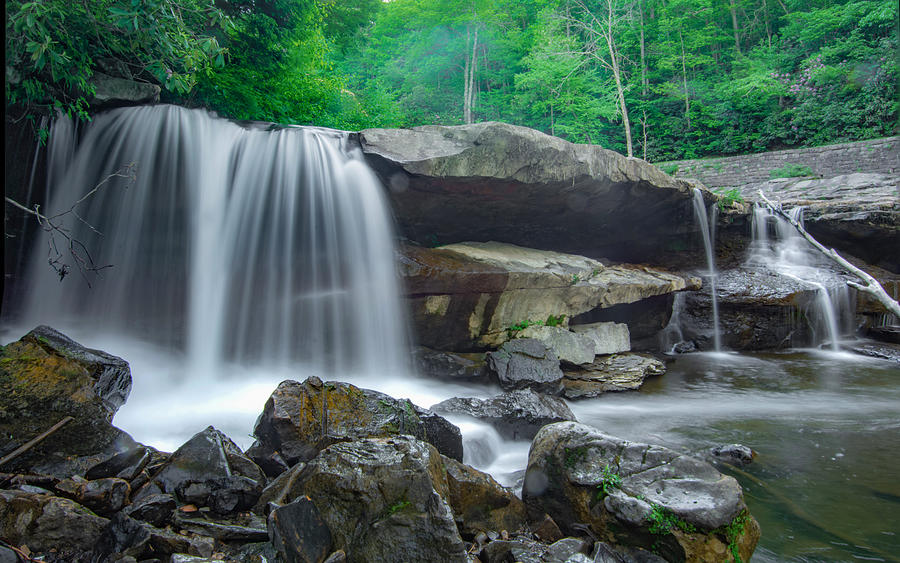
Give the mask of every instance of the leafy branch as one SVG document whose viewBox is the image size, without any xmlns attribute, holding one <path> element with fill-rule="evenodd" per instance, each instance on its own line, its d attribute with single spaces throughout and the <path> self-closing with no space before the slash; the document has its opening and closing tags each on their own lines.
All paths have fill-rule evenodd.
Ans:
<svg viewBox="0 0 900 563">
<path fill-rule="evenodd" d="M 76 238 L 66 220 L 69 216 L 73 217 L 96 234 L 102 237 L 102 233 L 81 216 L 78 211 L 79 206 L 102 190 L 113 178 L 121 178 L 125 180 L 123 189 L 130 187 L 136 180 L 136 163 L 131 163 L 124 166 L 104 178 L 93 188 L 77 200 L 67 209 L 53 215 L 46 215 L 41 212 L 40 205 L 36 204 L 31 209 L 9 197 L 4 197 L 8 204 L 35 217 L 40 228 L 49 234 L 48 245 L 48 263 L 62 280 L 68 275 L 71 269 L 70 260 L 78 269 L 88 286 L 92 286 L 86 273 L 91 272 L 95 274 L 112 266 L 111 264 L 103 265 L 96 264 L 88 248 L 80 239 Z"/>
</svg>

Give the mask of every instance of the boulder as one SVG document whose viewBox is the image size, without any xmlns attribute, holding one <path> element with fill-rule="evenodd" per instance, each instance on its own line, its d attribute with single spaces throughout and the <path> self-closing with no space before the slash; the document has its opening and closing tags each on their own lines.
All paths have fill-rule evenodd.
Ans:
<svg viewBox="0 0 900 563">
<path fill-rule="evenodd" d="M 127 481 L 117 478 L 104 478 L 95 480 L 68 479 L 60 481 L 56 486 L 57 491 L 64 496 L 71 498 L 80 504 L 102 515 L 109 516 L 125 507 L 130 495 L 130 486 Z"/>
<path fill-rule="evenodd" d="M 623 545 L 658 545 L 661 554 L 666 560 L 691 561 L 731 561 L 734 548 L 743 561 L 748 561 L 759 538 L 759 527 L 747 511 L 740 486 L 735 479 L 721 474 L 712 465 L 659 446 L 631 442 L 612 437 L 590 427 L 572 422 L 562 422 L 543 427 L 532 443 L 522 497 L 531 511 L 548 514 L 569 534 L 581 524 L 587 524 L 600 540 Z"/>
<path fill-rule="evenodd" d="M 577 420 L 564 401 L 558 398 L 538 393 L 528 389 L 507 392 L 489 399 L 467 398 L 452 398 L 432 406 L 432 410 L 442 414 L 471 416 L 492 425 L 504 438 L 515 440 L 531 440 L 542 426 L 556 422 Z"/>
<path fill-rule="evenodd" d="M 465 547 L 454 522 L 453 512 L 446 500 L 449 494 L 441 456 L 433 446 L 409 436 L 399 435 L 385 438 L 366 438 L 350 442 L 336 443 L 323 450 L 310 462 L 294 482 L 286 500 L 291 501 L 308 495 L 331 532 L 335 548 L 345 551 L 348 561 L 448 561 L 462 563 L 466 561 Z"/>
<path fill-rule="evenodd" d="M 495 242 L 466 242 L 431 249 L 407 245 L 403 248 L 400 264 L 417 337 L 420 344 L 434 349 L 458 352 L 491 349 L 512 338 L 515 328 L 538 323 L 556 323 L 597 308 L 632 302 L 685 289 L 686 283 L 682 277 L 644 267 L 623 265 L 607 266 L 599 261 L 576 255 L 539 250 Z"/>
<path fill-rule="evenodd" d="M 268 399 L 254 429 L 254 435 L 262 445 L 278 453 L 289 466 L 298 462 L 311 460 L 323 449 L 336 442 L 352 440 L 356 438 L 408 434 L 430 442 L 446 455 L 461 459 L 462 439 L 458 429 L 447 421 L 419 409 L 408 400 L 397 400 L 385 394 L 340 382 L 323 382 L 314 376 L 301 383 L 289 380 L 281 383 Z"/>
<path fill-rule="evenodd" d="M 2 348 L 0 352 L 0 454 L 6 455 L 69 416 L 73 419 L 30 450 L 6 464 L 6 469 L 23 470 L 65 477 L 75 474 L 83 474 L 87 468 L 123 450 L 138 446 L 130 436 L 110 423 L 114 414 L 126 399 L 131 388 L 130 368 L 124 360 L 103 352 L 86 348 L 49 327 L 39 326 L 21 339 Z"/>
<path fill-rule="evenodd" d="M 410 129 L 368 129 L 357 134 L 364 156 L 389 189 L 391 201 L 402 235 L 421 244 L 497 240 L 519 245 L 624 261 L 649 262 L 655 257 L 682 246 L 685 238 L 694 233 L 691 184 L 671 177 L 640 159 L 628 158 L 598 146 L 574 144 L 528 128 L 493 122 L 459 126 L 427 126 Z"/>
<path fill-rule="evenodd" d="M 533 339 L 518 339 L 504 343 L 497 351 L 488 353 L 488 365 L 502 388 L 511 390 L 527 388 L 546 393 L 557 394 L 562 390 L 562 381 L 563 373 L 559 366 L 559 362 L 554 352 L 538 341 Z"/>
<path fill-rule="evenodd" d="M 510 490 L 500 485 L 488 474 L 444 456 L 442 460 L 446 471 L 447 491 L 446 499 L 451 507 L 458 529 L 463 537 L 471 539 L 481 532 L 515 532 L 525 528 L 527 516 L 524 503 Z"/>
<path fill-rule="evenodd" d="M 130 481 L 134 480 L 147 465 L 150 461 L 152 456 L 152 450 L 144 446 L 139 446 L 125 451 L 114 456 L 88 469 L 85 475 L 88 480 L 115 477 Z"/>
<path fill-rule="evenodd" d="M 757 454 L 749 447 L 739 444 L 730 444 L 712 448 L 710 452 L 713 457 L 723 462 L 740 467 L 751 463 Z"/>
<path fill-rule="evenodd" d="M 594 355 L 607 355 L 631 351 L 631 346 L 629 328 L 628 324 L 612 322 L 599 322 L 572 326 L 571 330 L 577 334 L 587 338 L 592 342 L 593 346 L 592 350 Z M 591 363 L 589 362 L 571 362 L 575 363 Z"/>
<path fill-rule="evenodd" d="M 571 364 L 586 364 L 592 362 L 596 353 L 594 350 L 598 347 L 597 341 L 590 336 L 581 333 L 577 333 L 561 327 L 553 326 L 534 325 L 517 332 L 516 338 L 531 338 L 542 342 L 555 353 L 559 361 Z"/>
<path fill-rule="evenodd" d="M 590 364 L 574 367 L 568 367 L 564 370 L 563 395 L 568 399 L 577 399 L 597 397 L 606 392 L 637 390 L 647 377 L 663 375 L 666 370 L 662 362 L 650 356 L 636 353 L 627 353 L 599 357 Z"/>
<path fill-rule="evenodd" d="M 422 346 L 416 346 L 412 354 L 414 367 L 417 373 L 421 375 L 447 381 L 470 381 L 477 382 L 487 380 L 488 372 L 484 353 L 457 353 L 435 350 Z"/>
<path fill-rule="evenodd" d="M 183 500 L 208 505 L 213 494 L 227 494 L 239 484 L 240 491 L 236 495 L 252 494 L 245 491 L 248 487 L 255 490 L 256 498 L 244 499 L 242 506 L 248 508 L 254 504 L 265 482 L 265 476 L 261 469 L 240 450 L 227 436 L 210 426 L 197 434 L 176 450 L 153 476 L 151 480 L 133 495 L 136 501 L 158 494 L 183 495 L 191 497 Z M 252 487 L 240 478 L 255 484 Z M 236 480 L 241 482 L 235 485 Z"/>
<path fill-rule="evenodd" d="M 271 541 L 280 555 L 280 559 L 286 563 L 322 563 L 331 552 L 332 540 L 331 534 L 313 502 L 307 497 L 303 497 L 276 509 L 268 517 L 268 527 Z"/>
<path fill-rule="evenodd" d="M 92 562 L 118 561 L 125 557 L 132 557 L 137 560 L 160 559 L 168 561 L 170 556 L 177 553 L 187 554 L 196 557 L 210 557 L 212 550 L 211 538 L 177 533 L 169 529 L 162 529 L 132 518 L 120 512 L 112 518 L 94 547 Z"/>
<path fill-rule="evenodd" d="M 149 495 L 148 496 L 127 506 L 124 510 L 124 514 L 134 519 L 146 522 L 156 527 L 161 527 L 166 525 L 170 521 L 177 506 L 174 496 L 167 494 Z"/>
<path fill-rule="evenodd" d="M 74 550 L 79 552 L 90 551 L 103 532 L 108 523 L 107 519 L 98 516 L 70 499 L 43 494 L 28 493 L 19 491 L 0 490 L 0 536 L 5 541 L 17 546 L 26 545 L 34 552 L 40 552 L 56 549 L 63 551 Z"/>
<path fill-rule="evenodd" d="M 134 105 L 158 102 L 161 90 L 158 85 L 111 76 L 102 72 L 94 71 L 90 79 L 91 84 L 95 90 L 90 102 L 92 106 L 99 108 L 113 107 L 120 105 Z"/>
<path fill-rule="evenodd" d="M 588 541 L 576 538 L 564 538 L 549 545 L 535 541 L 526 537 L 518 537 L 510 540 L 499 540 L 491 542 L 480 551 L 479 558 L 486 563 L 506 563 L 510 561 L 524 563 L 576 563 L 594 561 L 585 556 L 590 546 Z"/>
</svg>

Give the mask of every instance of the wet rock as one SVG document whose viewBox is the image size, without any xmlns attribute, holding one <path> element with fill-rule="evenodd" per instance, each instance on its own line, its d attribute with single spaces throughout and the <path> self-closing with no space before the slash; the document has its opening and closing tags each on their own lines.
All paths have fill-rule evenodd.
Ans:
<svg viewBox="0 0 900 563">
<path fill-rule="evenodd" d="M 540 341 L 553 351 L 560 361 L 572 364 L 584 364 L 593 361 L 595 354 L 596 343 L 594 339 L 586 335 L 573 332 L 565 328 L 554 326 L 530 326 L 516 333 L 517 338 L 530 338 Z"/>
<path fill-rule="evenodd" d="M 563 394 L 567 399 L 578 399 L 596 397 L 606 392 L 634 390 L 639 389 L 647 377 L 663 375 L 665 371 L 665 365 L 660 361 L 647 355 L 627 353 L 600 357 L 590 364 L 574 367 L 567 367 L 564 371 L 565 376 L 563 380 L 564 389 Z"/>
<path fill-rule="evenodd" d="M 269 537 L 265 522 L 257 517 L 253 516 L 233 519 L 212 520 L 197 516 L 186 516 L 176 512 L 173 521 L 173 526 L 181 530 L 227 542 L 239 542 L 243 543 L 268 541 Z"/>
<path fill-rule="evenodd" d="M 467 538 L 475 537 L 479 532 L 504 531 L 514 532 L 524 528 L 526 521 L 525 505 L 511 490 L 501 486 L 489 475 L 452 459 L 444 457 L 443 462 L 446 471 L 447 489 L 446 499 L 450 505 L 460 533 Z"/>
<path fill-rule="evenodd" d="M 451 398 L 431 407 L 438 413 L 471 416 L 492 425 L 504 438 L 516 440 L 531 440 L 542 426 L 555 422 L 576 420 L 574 415 L 564 401 L 558 398 L 538 393 L 528 389 L 508 392 L 489 399 L 467 398 Z"/>
<path fill-rule="evenodd" d="M 347 557 L 343 550 L 337 550 L 328 557 L 323 563 L 346 563 Z"/>
<path fill-rule="evenodd" d="M 443 380 L 483 381 L 487 379 L 488 372 L 484 353 L 456 353 L 430 349 L 423 346 L 416 346 L 413 351 L 412 355 L 416 372 L 422 375 Z"/>
<path fill-rule="evenodd" d="M 125 361 L 100 351 L 85 348 L 50 327 L 41 326 L 0 350 L 0 454 L 6 455 L 70 415 L 73 419 L 29 451 L 7 463 L 6 469 L 51 474 L 60 477 L 82 474 L 88 467 L 123 450 L 137 446 L 130 436 L 110 424 L 113 415 L 127 397 L 131 387 L 130 369 Z"/>
<path fill-rule="evenodd" d="M 233 475 L 210 480 L 211 490 L 207 502 L 212 511 L 218 514 L 226 514 L 234 512 L 250 510 L 259 498 L 263 489 L 262 482 L 238 475 Z"/>
<path fill-rule="evenodd" d="M 268 526 L 271 541 L 285 563 L 322 563 L 331 552 L 332 542 L 331 534 L 313 502 L 308 497 L 303 497 L 276 509 L 269 515 Z"/>
<path fill-rule="evenodd" d="M 240 450 L 227 436 L 210 426 L 195 435 L 172 454 L 153 477 L 150 482 L 133 495 L 135 500 L 140 500 L 152 495 L 163 493 L 168 494 L 187 493 L 192 501 L 200 502 L 213 492 L 216 486 L 205 482 L 228 478 L 229 474 L 239 477 L 243 477 L 262 485 L 265 481 L 265 477 L 261 469 Z M 208 489 L 205 495 L 202 489 Z"/>
<path fill-rule="evenodd" d="M 113 560 L 113 556 L 128 556 L 140 558 L 149 550 L 149 544 L 151 535 L 149 526 L 120 513 L 112 518 L 94 548 L 92 561 L 99 563 L 105 561 Z"/>
<path fill-rule="evenodd" d="M 442 457 L 432 445 L 403 435 L 386 438 L 366 438 L 351 442 L 336 443 L 323 450 L 310 462 L 294 484 L 286 500 L 290 501 L 307 496 L 312 500 L 331 532 L 335 548 L 345 551 L 349 561 L 466 561 L 465 548 L 455 524 L 452 511 L 447 502 L 448 486 L 443 475 Z"/>
<path fill-rule="evenodd" d="M 101 535 L 109 521 L 96 515 L 70 499 L 41 494 L 36 494 L 17 491 L 0 490 L 0 537 L 13 545 L 27 545 L 34 551 L 45 551 L 64 547 L 80 551 L 89 551 Z"/>
<path fill-rule="evenodd" d="M 730 525 L 741 530 L 737 545 L 742 559 L 748 561 L 759 538 L 759 527 L 747 512 L 740 487 L 733 478 L 722 475 L 709 464 L 662 447 L 620 440 L 578 423 L 564 422 L 546 426 L 539 432 L 532 444 L 522 498 L 531 510 L 548 513 L 564 531 L 574 531 L 573 526 L 586 523 L 598 537 L 614 537 L 617 544 L 645 545 L 648 538 L 656 538 L 664 558 L 691 561 L 719 560 L 715 554 L 726 554 L 726 541 L 723 530 Z"/>
<path fill-rule="evenodd" d="M 629 328 L 628 324 L 612 322 L 598 322 L 594 323 L 571 326 L 572 331 L 591 340 L 593 344 L 593 355 L 601 355 L 615 354 L 630 351 L 631 347 Z M 571 362 L 574 363 L 590 363 L 593 359 L 588 362 Z"/>
<path fill-rule="evenodd" d="M 900 344 L 900 326 L 891 326 L 871 327 L 866 331 L 866 335 L 871 338 L 888 343 Z"/>
<path fill-rule="evenodd" d="M 504 343 L 497 351 L 488 353 L 488 365 L 502 387 L 509 390 L 528 388 L 544 393 L 557 394 L 562 390 L 562 381 L 563 373 L 560 368 L 558 359 L 552 351 L 539 341 L 531 339 L 517 339 Z"/>
<path fill-rule="evenodd" d="M 122 479 L 114 478 L 106 478 L 88 481 L 62 480 L 56 486 L 57 491 L 99 514 L 108 516 L 122 509 L 128 501 L 130 492 L 130 486 L 128 482 Z"/>
<path fill-rule="evenodd" d="M 271 395 L 257 421 L 254 433 L 258 441 L 270 449 L 278 452 L 288 465 L 314 458 L 318 452 L 332 444 L 364 437 L 408 434 L 433 443 L 444 455 L 461 457 L 461 436 L 453 431 L 449 422 L 443 423 L 425 413 L 424 419 L 409 400 L 398 400 L 382 393 L 339 382 L 323 382 L 314 376 L 302 382 L 283 381 Z"/>
<path fill-rule="evenodd" d="M 519 537 L 511 540 L 502 540 L 490 542 L 481 552 L 478 556 L 486 563 L 506 563 L 510 562 L 531 563 L 569 563 L 580 560 L 572 558 L 579 554 L 583 554 L 585 547 L 583 540 L 575 538 L 564 538 L 550 545 L 542 543 L 523 537 Z"/>
<path fill-rule="evenodd" d="M 252 460 L 261 468 L 268 477 L 272 478 L 276 477 L 285 471 L 289 469 L 288 465 L 277 451 L 272 450 L 257 439 L 245 453 Z"/>
<path fill-rule="evenodd" d="M 160 494 L 156 495 L 152 495 L 131 504 L 124 509 L 124 513 L 134 519 L 146 522 L 156 527 L 161 527 L 167 524 L 172 518 L 173 513 L 177 506 L 176 500 L 172 495 L 166 494 Z"/>
<path fill-rule="evenodd" d="M 297 479 L 299 479 L 306 467 L 306 463 L 300 462 L 295 465 L 289 470 L 283 473 L 269 483 L 263 490 L 256 504 L 253 508 L 253 512 L 259 515 L 266 516 L 270 513 L 272 507 L 276 507 L 290 502 L 291 496 L 291 492 Z"/>
<path fill-rule="evenodd" d="M 550 516 L 545 514 L 541 520 L 531 526 L 532 533 L 541 541 L 545 543 L 552 543 L 561 540 L 564 536 L 564 535 L 555 522 Z"/>
<path fill-rule="evenodd" d="M 462 461 L 464 452 L 461 432 L 459 428 L 435 412 L 414 405 L 415 411 L 422 425 L 427 442 L 435 446 L 441 454 L 458 461 Z"/>
<path fill-rule="evenodd" d="M 851 345 L 850 349 L 855 353 L 862 355 L 890 361 L 900 364 L 900 345 L 883 342 L 863 342 L 857 344 Z"/>
<path fill-rule="evenodd" d="M 743 466 L 752 462 L 757 454 L 750 448 L 740 444 L 732 444 L 715 447 L 711 451 L 712 456 L 719 460 L 732 465 Z"/>
<path fill-rule="evenodd" d="M 90 101 L 91 105 L 100 108 L 114 107 L 120 105 L 133 105 L 151 103 L 159 101 L 160 87 L 155 84 L 145 83 L 108 75 L 100 72 L 94 71 L 90 79 L 91 84 L 94 88 L 94 93 Z"/>
<path fill-rule="evenodd" d="M 598 308 L 631 302 L 684 289 L 686 280 L 678 276 L 642 267 L 621 265 L 612 266 L 581 256 L 546 251 L 495 242 L 480 243 L 469 242 L 448 245 L 437 248 L 405 247 L 400 260 L 417 339 L 422 345 L 439 350 L 473 352 L 496 348 L 514 335 L 513 327 L 528 321 L 533 323 L 562 318 L 563 326 L 573 316 Z"/>
<path fill-rule="evenodd" d="M 435 239 L 442 244 L 470 240 L 500 240 L 522 245 L 644 263 L 671 250 L 683 240 L 678 235 L 693 230 L 690 184 L 667 176 L 656 167 L 596 146 L 573 144 L 524 127 L 488 122 L 461 126 L 427 126 L 410 129 L 372 129 L 359 132 L 359 141 L 366 158 L 387 186 L 395 186 L 389 193 L 403 236 L 427 245 Z M 600 232 L 603 236 L 584 236 Z"/>
<path fill-rule="evenodd" d="M 85 477 L 89 480 L 111 477 L 115 477 L 130 481 L 136 478 L 147 465 L 151 458 L 151 449 L 144 446 L 140 446 L 129 449 L 93 466 L 85 473 Z"/>
</svg>

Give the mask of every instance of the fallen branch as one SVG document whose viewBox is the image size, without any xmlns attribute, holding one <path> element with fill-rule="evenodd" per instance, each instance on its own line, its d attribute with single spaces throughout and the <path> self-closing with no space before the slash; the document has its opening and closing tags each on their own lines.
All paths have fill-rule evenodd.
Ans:
<svg viewBox="0 0 900 563">
<path fill-rule="evenodd" d="M 58 430 L 67 423 L 75 419 L 70 416 L 66 416 L 46 431 L 31 440 L 11 453 L 1 459 L 0 460 L 0 466 L 5 464 L 31 449 L 32 448 Z"/>
<path fill-rule="evenodd" d="M 848 280 L 848 285 L 860 291 L 870 294 L 896 316 L 900 317 L 900 303 L 890 297 L 878 281 L 869 274 L 853 265 L 841 256 L 832 248 L 827 248 L 810 235 L 800 223 L 782 210 L 780 206 L 773 203 L 760 190 L 758 193 L 769 209 L 779 216 L 785 219 L 811 244 L 820 252 L 841 266 L 848 272 L 862 280 L 863 284 Z"/>
</svg>

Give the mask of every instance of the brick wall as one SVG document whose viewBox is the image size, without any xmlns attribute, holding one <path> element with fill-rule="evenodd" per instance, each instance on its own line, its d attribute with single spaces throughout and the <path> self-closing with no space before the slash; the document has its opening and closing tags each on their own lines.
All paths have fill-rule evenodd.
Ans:
<svg viewBox="0 0 900 563">
<path fill-rule="evenodd" d="M 771 171 L 789 164 L 809 166 L 818 177 L 830 177 L 857 172 L 900 174 L 900 137 L 894 137 L 800 149 L 796 149 L 748 155 L 654 163 L 668 173 L 677 165 L 676 177 L 698 179 L 710 188 L 739 186 L 748 183 L 769 180 Z"/>
</svg>

